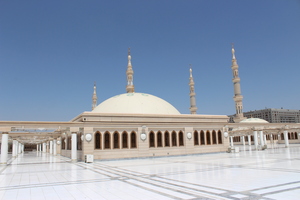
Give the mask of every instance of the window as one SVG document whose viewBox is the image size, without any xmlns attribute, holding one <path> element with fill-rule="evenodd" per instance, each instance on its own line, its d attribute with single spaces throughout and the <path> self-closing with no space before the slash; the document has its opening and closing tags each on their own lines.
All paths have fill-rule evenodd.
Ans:
<svg viewBox="0 0 300 200">
<path fill-rule="evenodd" d="M 205 134 L 203 130 L 201 130 L 200 135 L 201 145 L 205 145 Z"/>
<path fill-rule="evenodd" d="M 170 145 L 170 141 L 169 132 L 166 131 L 164 134 L 165 146 L 165 147 L 169 147 Z"/>
<path fill-rule="evenodd" d="M 149 147 L 155 147 L 155 136 L 153 132 L 151 130 L 149 137 Z"/>
<path fill-rule="evenodd" d="M 157 133 L 157 147 L 162 147 L 162 135 L 160 131 Z"/>
<path fill-rule="evenodd" d="M 222 144 L 222 134 L 220 130 L 218 132 L 218 144 Z M 248 140 L 247 136 L 246 139 Z"/>
<path fill-rule="evenodd" d="M 131 132 L 131 148 L 136 148 L 137 147 L 136 138 L 136 133 L 135 132 Z"/>
<path fill-rule="evenodd" d="M 199 141 L 198 132 L 196 131 L 194 131 L 194 145 L 199 145 Z"/>
<path fill-rule="evenodd" d="M 206 137 L 207 145 L 210 145 L 211 144 L 210 137 L 210 132 L 208 130 L 206 133 Z"/>
<path fill-rule="evenodd" d="M 177 146 L 177 138 L 176 133 L 174 130 L 172 133 L 172 146 Z"/>
<path fill-rule="evenodd" d="M 98 132 L 96 132 L 95 137 L 95 149 L 101 149 L 101 134 Z"/>
<path fill-rule="evenodd" d="M 128 136 L 127 132 L 123 132 L 122 135 L 122 148 L 128 148 Z"/>
<path fill-rule="evenodd" d="M 105 141 L 104 148 L 106 149 L 110 149 L 110 133 L 109 132 L 105 132 L 104 137 L 104 143 Z"/>
<path fill-rule="evenodd" d="M 215 130 L 212 131 L 212 136 L 213 144 L 217 144 L 217 138 Z"/>
<path fill-rule="evenodd" d="M 114 132 L 113 139 L 113 147 L 114 149 L 118 149 L 119 147 L 119 133 L 118 132 Z"/>
<path fill-rule="evenodd" d="M 184 146 L 184 140 L 183 133 L 181 130 L 179 133 L 179 146 Z"/>
</svg>

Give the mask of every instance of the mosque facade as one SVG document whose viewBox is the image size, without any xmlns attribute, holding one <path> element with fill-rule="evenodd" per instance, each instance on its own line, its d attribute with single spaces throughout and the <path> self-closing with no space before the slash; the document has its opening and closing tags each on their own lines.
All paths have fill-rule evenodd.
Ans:
<svg viewBox="0 0 300 200">
<path fill-rule="evenodd" d="M 13 158 L 24 151 L 26 145 L 36 145 L 35 150 L 56 155 L 58 154 L 71 158 L 72 161 L 83 160 L 88 156 L 93 156 L 94 159 L 113 159 L 147 157 L 181 155 L 218 152 L 224 152 L 238 143 L 245 145 L 254 145 L 256 149 L 265 146 L 272 141 L 282 142 L 288 147 L 290 142 L 299 143 L 300 123 L 295 123 L 287 125 L 278 123 L 271 125 L 266 121 L 255 118 L 246 119 L 243 115 L 243 97 L 241 93 L 240 80 L 238 73 L 238 66 L 233 46 L 232 48 L 232 66 L 235 109 L 236 113 L 233 118 L 234 123 L 229 123 L 229 117 L 225 115 L 202 115 L 197 113 L 195 86 L 191 67 L 189 76 L 190 96 L 190 114 L 181 114 L 176 108 L 166 101 L 151 94 L 135 92 L 133 81 L 134 72 L 132 67 L 130 49 L 128 53 L 128 64 L 126 74 L 127 78 L 126 93 L 117 95 L 97 104 L 96 84 L 94 84 L 94 90 L 92 98 L 92 111 L 82 113 L 68 122 L 34 122 L 0 121 L 1 143 L 1 163 L 7 163 L 9 151 Z"/>
</svg>

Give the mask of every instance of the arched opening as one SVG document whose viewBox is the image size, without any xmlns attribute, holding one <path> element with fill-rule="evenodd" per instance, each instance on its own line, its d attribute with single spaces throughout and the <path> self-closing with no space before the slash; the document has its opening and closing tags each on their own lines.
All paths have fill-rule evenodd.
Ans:
<svg viewBox="0 0 300 200">
<path fill-rule="evenodd" d="M 157 137 L 157 147 L 162 147 L 162 133 L 159 131 L 158 130 Z"/>
<path fill-rule="evenodd" d="M 177 140 L 176 133 L 174 130 L 172 133 L 172 146 L 177 146 Z"/>
<path fill-rule="evenodd" d="M 131 132 L 131 138 L 130 136 L 131 140 L 131 148 L 137 148 L 136 135 L 136 133 L 135 132 Z"/>
<path fill-rule="evenodd" d="M 71 150 L 71 136 L 68 136 L 67 139 L 67 150 Z"/>
<path fill-rule="evenodd" d="M 104 148 L 106 149 L 110 149 L 110 133 L 109 132 L 105 132 L 104 137 L 104 143 L 105 141 Z"/>
<path fill-rule="evenodd" d="M 77 136 L 77 150 L 82 150 L 82 140 L 81 139 L 82 133 L 78 133 Z"/>
<path fill-rule="evenodd" d="M 285 134 L 281 133 L 281 140 L 284 140 L 284 135 Z"/>
<path fill-rule="evenodd" d="M 122 134 L 122 148 L 128 148 L 128 135 L 126 131 L 125 130 Z"/>
<path fill-rule="evenodd" d="M 217 137 L 216 132 L 214 129 L 212 132 L 212 136 L 213 144 L 217 144 Z"/>
<path fill-rule="evenodd" d="M 206 136 L 207 145 L 211 145 L 211 140 L 210 133 L 207 129 Z"/>
<path fill-rule="evenodd" d="M 118 149 L 119 147 L 119 133 L 118 132 L 114 132 L 113 137 L 113 147 L 114 149 Z"/>
<path fill-rule="evenodd" d="M 155 147 L 155 136 L 153 132 L 151 131 L 149 135 L 149 147 Z"/>
<path fill-rule="evenodd" d="M 218 144 L 222 144 L 222 134 L 220 130 L 218 132 Z M 245 138 L 248 140 L 248 137 Z"/>
<path fill-rule="evenodd" d="M 196 131 L 194 131 L 194 145 L 199 145 L 199 141 L 198 132 Z"/>
<path fill-rule="evenodd" d="M 95 137 L 95 149 L 101 149 L 101 133 L 100 132 L 96 132 L 95 135 L 94 139 Z"/>
<path fill-rule="evenodd" d="M 201 145 L 205 145 L 205 134 L 203 130 L 201 130 L 200 135 L 200 139 Z"/>
<path fill-rule="evenodd" d="M 299 133 L 295 132 L 295 139 L 298 139 L 298 134 Z"/>
<path fill-rule="evenodd" d="M 184 140 L 183 133 L 181 130 L 179 133 L 179 146 L 184 146 Z"/>
<path fill-rule="evenodd" d="M 169 133 L 167 130 L 164 134 L 165 147 L 170 147 L 170 140 Z"/>
<path fill-rule="evenodd" d="M 289 132 L 288 134 L 288 140 L 292 139 L 291 138 L 291 136 Z"/>
<path fill-rule="evenodd" d="M 62 138 L 61 142 L 62 140 L 61 145 L 62 150 L 65 150 L 66 145 L 65 141 L 66 143 L 66 138 Z"/>
</svg>

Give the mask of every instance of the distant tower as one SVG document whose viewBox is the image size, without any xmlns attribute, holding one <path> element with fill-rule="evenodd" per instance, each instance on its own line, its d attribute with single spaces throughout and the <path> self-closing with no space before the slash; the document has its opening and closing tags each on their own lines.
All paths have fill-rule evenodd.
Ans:
<svg viewBox="0 0 300 200">
<path fill-rule="evenodd" d="M 92 109 L 93 111 L 96 107 L 97 105 L 97 101 L 96 86 L 96 82 L 94 82 L 94 90 L 92 100 Z"/>
<path fill-rule="evenodd" d="M 190 66 L 190 76 L 189 80 L 190 80 L 189 84 L 190 88 L 190 109 L 189 107 L 191 114 L 196 114 L 197 109 L 196 104 L 196 97 L 195 99 L 196 94 L 194 90 L 194 83 L 192 73 L 192 69 Z"/>
<path fill-rule="evenodd" d="M 242 105 L 243 96 L 241 95 L 240 80 L 238 73 L 238 66 L 237 61 L 235 56 L 235 52 L 233 44 L 232 45 L 232 66 L 231 66 L 233 74 L 233 79 L 232 79 L 234 86 L 234 96 L 233 98 L 235 102 L 236 113 L 234 119 L 235 122 L 238 122 L 244 119 L 245 119 L 243 115 L 243 103 Z"/>
<path fill-rule="evenodd" d="M 126 73 L 127 77 L 127 84 L 126 89 L 127 93 L 132 93 L 134 92 L 133 77 L 133 72 L 134 74 L 132 67 L 131 62 L 130 47 L 128 50 L 128 64 Z"/>
</svg>

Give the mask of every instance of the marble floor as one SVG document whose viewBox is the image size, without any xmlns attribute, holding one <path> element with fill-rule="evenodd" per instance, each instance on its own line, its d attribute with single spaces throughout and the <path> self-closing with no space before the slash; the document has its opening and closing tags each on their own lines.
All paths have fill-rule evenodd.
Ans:
<svg viewBox="0 0 300 200">
<path fill-rule="evenodd" d="M 134 200 L 141 199 L 145 200 L 166 199 L 278 199 L 300 199 L 300 145 L 291 145 L 290 148 L 278 147 L 261 151 L 256 151 L 241 147 L 239 153 L 220 153 L 167 157 L 158 157 L 138 159 L 95 161 L 94 163 L 72 162 L 66 157 L 49 155 L 49 153 L 33 152 L 20 154 L 16 159 L 9 158 L 9 165 L 0 165 L 0 199 L 4 200 L 23 199 L 36 199 L 40 200 L 47 199 L 55 200 L 84 199 L 123 199 Z"/>
</svg>

